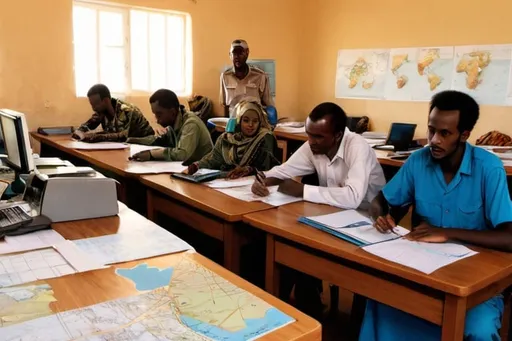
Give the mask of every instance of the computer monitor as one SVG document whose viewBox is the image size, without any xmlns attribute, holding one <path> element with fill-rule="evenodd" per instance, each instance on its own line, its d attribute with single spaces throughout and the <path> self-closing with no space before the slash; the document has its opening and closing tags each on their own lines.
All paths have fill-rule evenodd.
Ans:
<svg viewBox="0 0 512 341">
<path fill-rule="evenodd" d="M 30 174 L 34 169 L 34 162 L 31 149 L 28 128 L 24 114 L 8 109 L 0 109 L 0 120 L 1 130 L 5 148 L 6 156 L 2 157 L 5 164 L 14 170 L 16 175 L 15 181 L 11 185 L 11 190 L 15 193 L 23 193 L 25 187 L 23 182 L 20 177 L 20 174 Z"/>
<path fill-rule="evenodd" d="M 394 146 L 395 151 L 400 151 L 409 149 L 412 144 L 414 137 L 415 131 L 417 126 L 416 124 L 402 123 L 392 123 L 389 132 L 387 139 L 385 144 Z"/>
</svg>

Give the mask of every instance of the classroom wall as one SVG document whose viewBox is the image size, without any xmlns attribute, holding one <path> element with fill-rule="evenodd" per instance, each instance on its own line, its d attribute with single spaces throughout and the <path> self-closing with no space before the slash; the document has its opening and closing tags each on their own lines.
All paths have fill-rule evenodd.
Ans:
<svg viewBox="0 0 512 341">
<path fill-rule="evenodd" d="M 26 113 L 30 129 L 40 126 L 79 124 L 91 115 L 91 110 L 86 99 L 75 97 L 73 68 L 72 23 L 72 0 L 22 0 L 12 1 L 2 0 L 0 15 L 0 105 Z M 280 112 L 297 113 L 299 53 L 299 38 L 297 31 L 300 15 L 296 0 L 260 0 L 256 3 L 248 0 L 120 0 L 114 2 L 148 7 L 188 12 L 192 19 L 193 53 L 193 92 L 212 98 L 217 105 L 216 110 L 221 113 L 218 103 L 220 68 L 229 62 L 229 47 L 232 39 L 241 38 L 248 40 L 252 58 L 275 58 L 279 76 L 277 81 L 276 98 Z M 148 103 L 148 97 L 126 98 L 141 107 L 147 117 L 154 122 Z M 261 9 L 261 15 L 247 14 Z"/>
<path fill-rule="evenodd" d="M 342 105 L 350 115 L 365 114 L 371 118 L 372 130 L 387 131 L 391 122 L 413 122 L 418 124 L 417 135 L 423 138 L 426 134 L 426 123 L 428 111 L 428 103 L 401 102 L 366 100 L 340 100 L 334 98 L 337 52 L 341 49 L 387 48 L 431 46 L 489 44 L 512 43 L 512 38 L 509 33 L 512 28 L 510 17 L 512 10 L 512 3 L 508 0 L 491 0 L 475 3 L 462 0 L 433 0 L 426 2 L 419 2 L 399 0 L 322 0 L 306 2 L 302 12 L 301 28 L 302 44 L 300 67 L 300 117 L 305 117 L 316 104 L 325 101 L 334 101 Z M 497 129 L 512 136 L 512 107 L 482 106 L 480 119 L 472 135 L 472 140 L 491 130 Z"/>
</svg>

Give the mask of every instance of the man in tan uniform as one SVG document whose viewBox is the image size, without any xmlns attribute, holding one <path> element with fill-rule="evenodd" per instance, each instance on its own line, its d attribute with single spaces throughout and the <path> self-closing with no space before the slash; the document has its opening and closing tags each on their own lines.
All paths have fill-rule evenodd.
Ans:
<svg viewBox="0 0 512 341">
<path fill-rule="evenodd" d="M 220 81 L 220 100 L 225 109 L 225 115 L 229 116 L 230 111 L 241 99 L 250 97 L 259 101 L 264 107 L 269 106 L 274 106 L 274 101 L 270 94 L 269 76 L 262 70 L 254 66 L 250 66 L 246 63 L 250 52 L 246 40 L 236 40 L 231 43 L 230 56 L 234 66 L 221 74 Z"/>
</svg>

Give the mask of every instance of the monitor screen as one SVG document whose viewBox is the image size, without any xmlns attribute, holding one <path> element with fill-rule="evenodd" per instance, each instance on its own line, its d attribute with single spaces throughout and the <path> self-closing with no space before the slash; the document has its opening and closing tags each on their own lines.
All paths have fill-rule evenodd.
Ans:
<svg viewBox="0 0 512 341">
<path fill-rule="evenodd" d="M 412 142 L 414 137 L 415 131 L 417 124 L 399 123 L 392 123 L 386 144 L 396 146 L 409 146 Z"/>
<path fill-rule="evenodd" d="M 28 132 L 28 128 L 26 123 L 24 114 L 7 109 L 1 109 L 0 114 L 1 132 L 4 143 L 5 151 L 7 155 L 6 162 L 10 167 L 22 173 L 29 173 L 34 170 L 34 164 Z"/>
</svg>

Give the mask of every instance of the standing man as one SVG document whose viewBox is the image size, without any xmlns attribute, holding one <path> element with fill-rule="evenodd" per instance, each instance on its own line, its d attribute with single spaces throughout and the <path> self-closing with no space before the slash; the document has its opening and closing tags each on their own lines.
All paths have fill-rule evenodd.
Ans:
<svg viewBox="0 0 512 341">
<path fill-rule="evenodd" d="M 212 150 L 213 146 L 210 134 L 205 124 L 196 114 L 187 112 L 184 107 L 180 104 L 177 96 L 173 91 L 166 89 L 159 89 L 149 99 L 150 105 L 158 124 L 166 128 L 165 134 L 158 137 L 152 135 L 142 138 L 131 138 L 126 142 L 165 147 L 165 148 L 144 151 L 133 155 L 132 159 L 136 161 L 165 160 L 166 161 L 185 161 L 189 163 L 195 162 L 200 160 Z"/>
<path fill-rule="evenodd" d="M 246 41 L 238 39 L 232 42 L 230 52 L 230 56 L 234 67 L 222 73 L 220 79 L 220 102 L 224 106 L 225 116 L 229 116 L 230 112 L 230 108 L 232 108 L 242 99 L 250 97 L 260 102 L 263 107 L 274 106 L 274 101 L 270 94 L 269 76 L 262 70 L 254 66 L 248 66 L 247 61 L 249 54 L 249 48 Z"/>
<path fill-rule="evenodd" d="M 414 204 L 414 214 L 418 219 L 411 233 L 405 237 L 409 240 L 434 243 L 442 243 L 451 241 L 478 245 L 488 248 L 512 252 L 512 204 L 507 187 L 505 170 L 500 159 L 491 153 L 466 142 L 479 117 L 479 107 L 475 100 L 468 95 L 458 91 L 443 91 L 432 97 L 428 121 L 428 135 L 429 147 L 413 153 L 393 178 L 372 202 L 370 213 L 375 220 L 375 227 L 382 232 L 387 232 L 394 227 L 401 217 L 396 214 L 402 206 Z M 441 327 L 388 306 L 369 300 L 367 306 L 359 339 L 364 341 L 383 340 L 401 340 L 432 341 L 441 339 Z M 465 319 L 464 340 L 498 340 L 504 304 L 502 295 L 498 295 L 469 309 Z"/>
<path fill-rule="evenodd" d="M 87 94 L 91 107 L 94 112 L 93 116 L 73 133 L 73 138 L 86 142 L 92 142 L 111 141 L 124 142 L 129 137 L 141 137 L 154 134 L 154 131 L 138 107 L 115 98 L 112 98 L 108 87 L 102 84 L 96 84 L 90 88 Z M 99 132 L 92 132 L 101 124 L 103 131 Z"/>
</svg>

